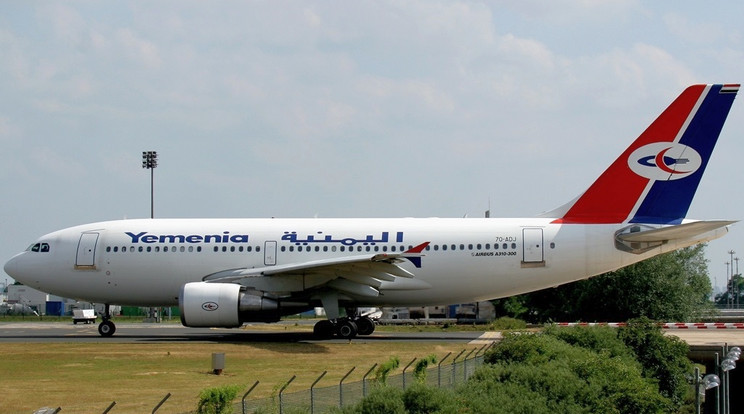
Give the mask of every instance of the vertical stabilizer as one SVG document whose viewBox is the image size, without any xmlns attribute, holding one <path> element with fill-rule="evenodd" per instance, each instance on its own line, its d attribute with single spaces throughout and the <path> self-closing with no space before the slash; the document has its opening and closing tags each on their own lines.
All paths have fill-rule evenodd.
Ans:
<svg viewBox="0 0 744 414">
<path fill-rule="evenodd" d="M 694 85 L 687 88 L 584 193 L 571 203 L 556 210 L 566 212 L 555 222 L 593 224 L 610 223 L 621 223 L 678 224 L 685 217 L 739 87 L 739 84 L 717 84 L 713 85 Z"/>
</svg>

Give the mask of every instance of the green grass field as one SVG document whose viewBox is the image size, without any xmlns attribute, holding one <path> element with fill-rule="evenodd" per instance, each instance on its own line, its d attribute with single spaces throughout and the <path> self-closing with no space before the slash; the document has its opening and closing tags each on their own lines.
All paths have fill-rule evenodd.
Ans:
<svg viewBox="0 0 744 414">
<path fill-rule="evenodd" d="M 211 344 L 195 344 L 180 342 L 169 344 L 2 344 L 0 400 L 0 413 L 30 413 L 41 407 L 61 407 L 63 413 L 101 413 L 113 401 L 117 401 L 112 413 L 150 412 L 167 393 L 173 394 L 158 412 L 163 413 L 181 413 L 195 410 L 199 392 L 206 387 L 239 384 L 247 388 L 259 379 L 260 385 L 251 393 L 251 398 L 266 397 L 293 375 L 298 376 L 286 392 L 306 390 L 323 371 L 329 372 L 317 386 L 335 385 L 353 366 L 358 367 L 345 382 L 358 381 L 373 364 L 383 362 L 396 355 L 403 362 L 433 354 L 441 358 L 448 353 L 461 351 L 465 345 L 446 343 L 370 342 L 359 339 L 350 343 L 336 344 L 279 343 Z M 211 373 L 211 354 L 215 352 L 226 353 L 226 369 L 220 377 Z"/>
</svg>

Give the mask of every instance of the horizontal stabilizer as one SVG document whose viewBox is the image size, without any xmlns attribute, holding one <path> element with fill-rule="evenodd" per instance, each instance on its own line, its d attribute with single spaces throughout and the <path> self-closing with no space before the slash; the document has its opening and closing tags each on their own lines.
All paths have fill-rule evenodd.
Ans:
<svg viewBox="0 0 744 414">
<path fill-rule="evenodd" d="M 617 238 L 625 242 L 662 242 L 670 240 L 686 239 L 736 223 L 736 221 L 718 220 L 710 221 L 698 221 L 655 229 L 619 234 Z"/>
</svg>

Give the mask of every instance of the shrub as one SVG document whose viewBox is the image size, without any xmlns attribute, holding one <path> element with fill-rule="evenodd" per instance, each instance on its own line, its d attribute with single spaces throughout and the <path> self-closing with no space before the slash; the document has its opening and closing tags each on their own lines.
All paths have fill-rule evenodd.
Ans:
<svg viewBox="0 0 744 414">
<path fill-rule="evenodd" d="M 402 400 L 402 394 L 400 390 L 390 387 L 382 386 L 376 388 L 353 409 L 352 413 L 367 414 L 405 414 L 406 412 L 404 404 Z"/>
<path fill-rule="evenodd" d="M 416 364 L 414 370 L 414 377 L 418 382 L 422 383 L 426 382 L 427 369 L 429 365 L 437 362 L 436 355 L 431 354 L 426 357 L 419 360 Z"/>
<path fill-rule="evenodd" d="M 399 357 L 393 356 L 387 361 L 381 364 L 377 369 L 375 373 L 375 380 L 380 384 L 385 385 L 388 377 L 390 373 L 398 367 L 400 363 Z"/>
<path fill-rule="evenodd" d="M 628 321 L 628 325 L 620 329 L 618 333 L 619 338 L 630 348 L 634 351 L 636 358 L 643 367 L 644 377 L 657 379 L 660 392 L 677 406 L 682 404 L 688 389 L 685 374 L 692 372 L 692 365 L 687 356 L 690 347 L 677 337 L 663 335 L 660 327 L 648 318 L 639 318 Z"/>
<path fill-rule="evenodd" d="M 527 326 L 526 322 L 522 320 L 508 317 L 502 317 L 493 321 L 490 326 L 491 330 L 499 331 L 510 330 L 516 330 L 525 329 Z"/>
<path fill-rule="evenodd" d="M 447 413 L 458 411 L 458 401 L 453 391 L 445 389 L 434 388 L 418 383 L 406 389 L 402 396 L 402 399 L 406 412 L 410 414 L 425 414 L 438 412 Z"/>
<path fill-rule="evenodd" d="M 228 385 L 219 387 L 208 388 L 201 391 L 199 395 L 199 400 L 196 413 L 200 414 L 228 414 L 233 412 L 232 402 L 236 397 L 238 393 L 243 387 L 239 385 Z"/>
</svg>

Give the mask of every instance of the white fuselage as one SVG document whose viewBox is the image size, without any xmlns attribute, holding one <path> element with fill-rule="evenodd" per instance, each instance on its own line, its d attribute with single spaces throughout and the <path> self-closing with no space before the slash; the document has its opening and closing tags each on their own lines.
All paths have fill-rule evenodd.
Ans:
<svg viewBox="0 0 744 414">
<path fill-rule="evenodd" d="M 419 269 L 407 261 L 399 265 L 414 274 L 414 278 L 383 282 L 378 297 L 353 297 L 359 306 L 451 304 L 504 297 L 555 286 L 617 269 L 658 254 L 716 238 L 726 233 L 725 228 L 703 234 L 692 239 L 678 240 L 639 254 L 621 251 L 615 247 L 615 233 L 627 225 L 583 224 L 555 224 L 548 218 L 502 219 L 477 219 L 405 218 L 401 219 L 144 219 L 101 222 L 66 229 L 43 236 L 38 241 L 49 245 L 44 252 L 26 250 L 6 263 L 6 271 L 24 284 L 57 295 L 100 303 L 147 306 L 177 305 L 180 290 L 185 283 L 203 281 L 208 275 L 227 270 L 285 265 L 346 256 L 401 252 L 423 242 L 429 242 Z"/>
</svg>

